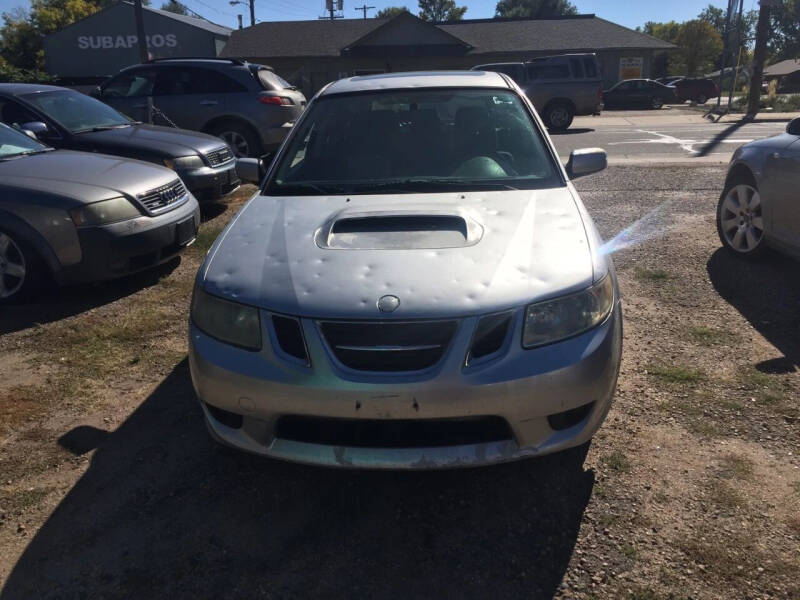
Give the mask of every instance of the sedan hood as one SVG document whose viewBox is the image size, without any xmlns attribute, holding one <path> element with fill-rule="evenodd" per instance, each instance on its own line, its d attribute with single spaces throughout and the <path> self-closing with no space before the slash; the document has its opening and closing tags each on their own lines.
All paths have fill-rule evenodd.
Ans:
<svg viewBox="0 0 800 600">
<path fill-rule="evenodd" d="M 766 148 L 783 149 L 787 147 L 798 140 L 798 136 L 793 135 L 784 132 L 784 133 L 750 142 L 744 145 L 745 148 Z"/>
<path fill-rule="evenodd" d="M 156 154 L 166 157 L 176 157 L 203 154 L 220 147 L 225 143 L 218 138 L 202 133 L 181 129 L 142 124 L 138 124 L 133 126 L 76 134 L 75 139 L 79 141 L 82 148 L 89 148 L 113 154 L 130 154 L 138 156 L 144 154 Z"/>
<path fill-rule="evenodd" d="M 580 210 L 568 187 L 552 189 L 491 192 L 334 197 L 254 197 L 239 213 L 212 248 L 199 275 L 202 287 L 211 293 L 280 313 L 317 318 L 423 318 L 477 314 L 501 310 L 590 286 L 593 278 L 593 258 Z M 400 305 L 392 314 L 379 313 L 376 303 L 384 294 L 399 297 Z"/>
<path fill-rule="evenodd" d="M 171 182 L 177 177 L 174 171 L 148 163 L 108 155 L 60 150 L 29 156 L 25 156 L 0 162 L 0 184 L 49 193 L 57 196 L 71 198 L 82 203 L 89 203 L 122 195 L 133 196 Z"/>
</svg>

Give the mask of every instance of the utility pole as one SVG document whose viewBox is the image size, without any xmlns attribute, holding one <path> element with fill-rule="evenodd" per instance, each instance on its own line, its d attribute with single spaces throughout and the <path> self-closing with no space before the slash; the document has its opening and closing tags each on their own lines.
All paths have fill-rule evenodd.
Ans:
<svg viewBox="0 0 800 600">
<path fill-rule="evenodd" d="M 241 14 L 237 14 L 238 22 L 238 29 L 242 29 L 243 27 L 243 21 L 242 16 Z"/>
<path fill-rule="evenodd" d="M 344 18 L 343 15 L 339 15 L 335 14 L 335 11 L 343 11 L 343 0 L 326 0 L 326 9 L 329 14 L 325 16 L 318 17 L 318 19 L 323 20 L 331 20 L 340 19 Z"/>
<path fill-rule="evenodd" d="M 137 36 L 139 51 L 139 58 L 142 63 L 147 62 L 149 59 L 146 36 L 144 26 L 142 0 L 135 0 L 134 6 Z"/>
<path fill-rule="evenodd" d="M 748 106 L 746 118 L 754 118 L 759 109 L 764 62 L 766 61 L 767 48 L 770 26 L 770 9 L 774 0 L 760 0 L 759 18 L 757 22 L 754 53 L 750 83 L 748 101 Z"/>
<path fill-rule="evenodd" d="M 250 15 L 250 25 L 253 26 L 255 25 L 255 13 L 254 0 L 230 0 L 229 3 L 230 6 L 234 6 L 238 4 L 245 5 L 249 5 Z"/>
<path fill-rule="evenodd" d="M 373 6 L 369 6 L 365 5 L 361 7 L 355 7 L 356 12 L 357 11 L 363 11 L 363 18 L 367 20 L 367 10 L 376 8 Z"/>
</svg>

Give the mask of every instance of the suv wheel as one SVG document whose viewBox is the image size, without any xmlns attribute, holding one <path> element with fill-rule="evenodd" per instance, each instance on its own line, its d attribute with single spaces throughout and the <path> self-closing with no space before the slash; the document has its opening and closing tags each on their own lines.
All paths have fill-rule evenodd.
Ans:
<svg viewBox="0 0 800 600">
<path fill-rule="evenodd" d="M 20 240 L 15 240 L 10 234 L 0 230 L 0 304 L 11 303 L 29 297 L 33 291 L 38 288 L 43 271 L 41 262 L 35 252 L 27 244 Z"/>
<path fill-rule="evenodd" d="M 558 131 L 563 131 L 569 128 L 574 118 L 574 111 L 568 104 L 562 103 L 557 103 L 548 107 L 545 112 L 545 122 L 549 130 Z"/>
<path fill-rule="evenodd" d="M 696 98 L 696 102 L 699 104 L 704 104 L 706 103 L 708 99 L 706 95 L 701 93 Z"/>
<path fill-rule="evenodd" d="M 214 126 L 210 131 L 210 133 L 224 140 L 231 148 L 237 157 L 259 157 L 262 153 L 261 143 L 257 136 L 248 126 L 231 121 Z"/>
<path fill-rule="evenodd" d="M 755 258 L 763 255 L 767 247 L 764 241 L 763 219 L 760 195 L 755 183 L 751 177 L 736 177 L 727 183 L 718 203 L 716 218 L 717 230 L 721 241 L 726 249 L 738 256 L 749 258 Z"/>
<path fill-rule="evenodd" d="M 664 99 L 660 96 L 653 96 L 651 99 L 650 104 L 651 108 L 657 110 L 662 108 L 664 104 Z"/>
</svg>

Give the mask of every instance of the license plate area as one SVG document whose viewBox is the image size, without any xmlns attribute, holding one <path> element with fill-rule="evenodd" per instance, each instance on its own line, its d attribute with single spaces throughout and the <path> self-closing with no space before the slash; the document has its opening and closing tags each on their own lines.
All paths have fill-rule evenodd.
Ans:
<svg viewBox="0 0 800 600">
<path fill-rule="evenodd" d="M 188 244 L 196 237 L 196 229 L 194 219 L 194 217 L 190 217 L 176 225 L 176 243 L 181 246 Z"/>
</svg>

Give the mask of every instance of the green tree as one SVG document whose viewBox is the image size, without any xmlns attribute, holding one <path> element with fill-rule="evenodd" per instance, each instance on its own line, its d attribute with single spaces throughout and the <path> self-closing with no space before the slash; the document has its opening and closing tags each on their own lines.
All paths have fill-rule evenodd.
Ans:
<svg viewBox="0 0 800 600">
<path fill-rule="evenodd" d="M 771 35 L 768 42 L 768 46 L 772 62 L 800 56 L 800 0 L 783 0 L 783 2 L 774 5 L 771 10 Z"/>
<path fill-rule="evenodd" d="M 375 16 L 375 18 L 383 19 L 387 19 L 392 18 L 403 12 L 410 12 L 408 8 L 404 6 L 401 7 L 397 6 L 390 6 L 378 11 Z"/>
<path fill-rule="evenodd" d="M 455 0 L 419 0 L 418 4 L 420 9 L 419 16 L 421 19 L 433 22 L 437 22 L 461 20 L 464 14 L 467 10 L 467 6 L 459 7 L 456 5 Z"/>
<path fill-rule="evenodd" d="M 684 74 L 690 77 L 701 75 L 713 69 L 722 51 L 722 40 L 720 35 L 714 27 L 706 21 L 697 19 L 683 23 L 674 42 L 679 47 L 670 58 L 670 71 L 677 74 Z"/>
<path fill-rule="evenodd" d="M 188 15 L 189 12 L 186 6 L 177 0 L 169 0 L 162 5 L 160 9 L 177 14 L 184 15 Z"/>
<path fill-rule="evenodd" d="M 568 0 L 499 0 L 496 6 L 495 17 L 500 18 L 529 18 L 538 19 L 562 16 L 576 15 L 578 11 L 576 7 Z"/>
</svg>

